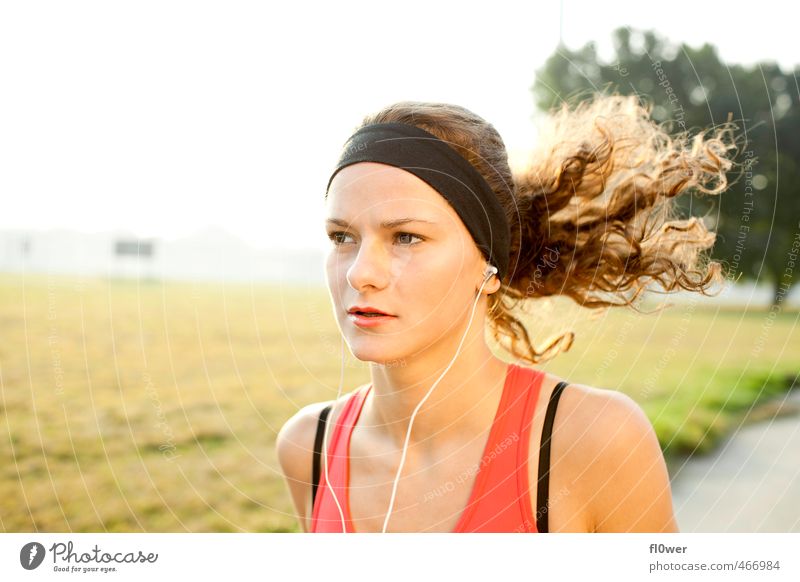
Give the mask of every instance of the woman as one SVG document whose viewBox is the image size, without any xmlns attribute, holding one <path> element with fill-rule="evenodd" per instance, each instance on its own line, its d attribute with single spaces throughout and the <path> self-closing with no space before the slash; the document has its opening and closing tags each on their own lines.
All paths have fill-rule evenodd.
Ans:
<svg viewBox="0 0 800 582">
<path fill-rule="evenodd" d="M 326 193 L 328 237 L 333 241 L 327 261 L 327 281 L 341 335 L 356 358 L 371 362 L 371 382 L 332 401 L 308 405 L 288 420 L 277 437 L 277 453 L 304 532 L 676 532 L 668 475 L 654 429 L 640 407 L 621 392 L 567 382 L 534 366 L 569 348 L 573 333 L 565 334 L 538 351 L 514 311 L 528 300 L 562 294 L 589 308 L 634 304 L 648 283 L 702 292 L 721 279 L 721 265 L 703 260 L 715 237 L 699 219 L 677 220 L 672 204 L 676 196 L 690 190 L 714 194 L 724 191 L 732 144 L 728 125 L 711 136 L 697 135 L 689 147 L 685 136 L 672 138 L 650 120 L 649 111 L 634 98 L 611 95 L 553 113 L 531 167 L 522 176 L 512 176 L 503 142 L 493 126 L 461 106 L 402 101 L 366 118 L 345 146 Z M 495 339 L 516 359 L 512 364 L 495 357 L 485 341 L 483 321 L 487 321 Z"/>
</svg>

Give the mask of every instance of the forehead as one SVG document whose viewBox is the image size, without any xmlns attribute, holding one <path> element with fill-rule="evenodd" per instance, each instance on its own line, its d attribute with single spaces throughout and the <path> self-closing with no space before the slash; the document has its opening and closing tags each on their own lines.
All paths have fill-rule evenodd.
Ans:
<svg viewBox="0 0 800 582">
<path fill-rule="evenodd" d="M 329 214 L 337 216 L 355 211 L 368 212 L 374 209 L 381 213 L 392 212 L 413 212 L 417 215 L 430 218 L 447 216 L 460 222 L 460 219 L 447 201 L 434 188 L 412 173 L 390 165 L 372 162 L 360 162 L 346 167 L 339 171 L 331 182 L 326 202 Z"/>
</svg>

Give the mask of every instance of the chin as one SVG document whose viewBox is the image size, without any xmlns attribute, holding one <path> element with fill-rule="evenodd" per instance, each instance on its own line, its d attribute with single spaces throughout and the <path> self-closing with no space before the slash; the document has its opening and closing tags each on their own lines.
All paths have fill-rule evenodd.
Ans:
<svg viewBox="0 0 800 582">
<path fill-rule="evenodd" d="M 395 343 L 396 340 L 391 338 L 372 336 L 363 336 L 355 338 L 346 338 L 347 343 L 354 357 L 361 361 L 374 363 L 388 367 L 404 367 L 407 361 L 406 357 L 407 351 L 399 348 Z"/>
</svg>

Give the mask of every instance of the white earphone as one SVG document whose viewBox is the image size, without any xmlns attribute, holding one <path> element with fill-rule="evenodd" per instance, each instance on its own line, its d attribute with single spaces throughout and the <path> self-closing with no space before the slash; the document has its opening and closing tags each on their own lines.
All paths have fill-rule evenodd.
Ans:
<svg viewBox="0 0 800 582">
<path fill-rule="evenodd" d="M 386 533 L 386 529 L 393 507 L 400 477 L 405 460 L 413 423 L 418 411 L 432 393 L 434 389 L 445 375 L 458 357 L 473 320 L 475 310 L 483 288 L 490 278 L 498 272 L 498 268 L 488 262 L 484 272 L 484 279 L 477 293 L 473 304 L 469 322 L 460 342 L 455 355 L 447 367 L 418 404 L 412 414 L 409 424 L 397 473 L 394 481 L 388 510 L 386 515 L 381 533 Z M 342 524 L 342 532 L 346 534 L 347 530 L 342 508 L 330 484 L 328 473 L 328 448 L 327 441 L 328 425 L 333 423 L 326 423 L 323 439 L 322 453 L 326 485 L 329 489 L 339 511 Z M 336 403 L 340 398 L 343 382 L 345 357 L 344 352 L 344 336 L 342 336 L 341 351 L 341 371 Z"/>
</svg>

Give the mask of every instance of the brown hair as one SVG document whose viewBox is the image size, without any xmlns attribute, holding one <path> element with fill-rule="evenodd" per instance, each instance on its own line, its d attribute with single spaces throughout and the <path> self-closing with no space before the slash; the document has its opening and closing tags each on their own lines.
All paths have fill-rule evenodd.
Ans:
<svg viewBox="0 0 800 582">
<path fill-rule="evenodd" d="M 728 187 L 726 172 L 734 165 L 728 151 L 735 149 L 732 123 L 717 126 L 713 137 L 702 131 L 690 140 L 686 132 L 672 137 L 649 117 L 652 106 L 633 96 L 595 94 L 591 99 L 550 112 L 529 166 L 519 175 L 512 175 L 504 142 L 493 126 L 469 110 L 454 104 L 401 101 L 365 118 L 362 123 L 398 122 L 416 125 L 449 142 L 484 176 L 503 206 L 512 231 L 510 268 L 499 292 L 489 296 L 489 316 L 494 338 L 513 355 L 534 364 L 548 360 L 571 346 L 575 333 L 567 331 L 538 352 L 514 310 L 523 301 L 555 295 L 566 295 L 583 307 L 629 306 L 635 309 L 640 294 L 653 280 L 669 291 L 678 287 L 703 293 L 722 279 L 722 267 L 702 254 L 714 244 L 715 236 L 699 218 L 677 219 L 675 196 L 691 191 L 718 195 Z"/>
</svg>

